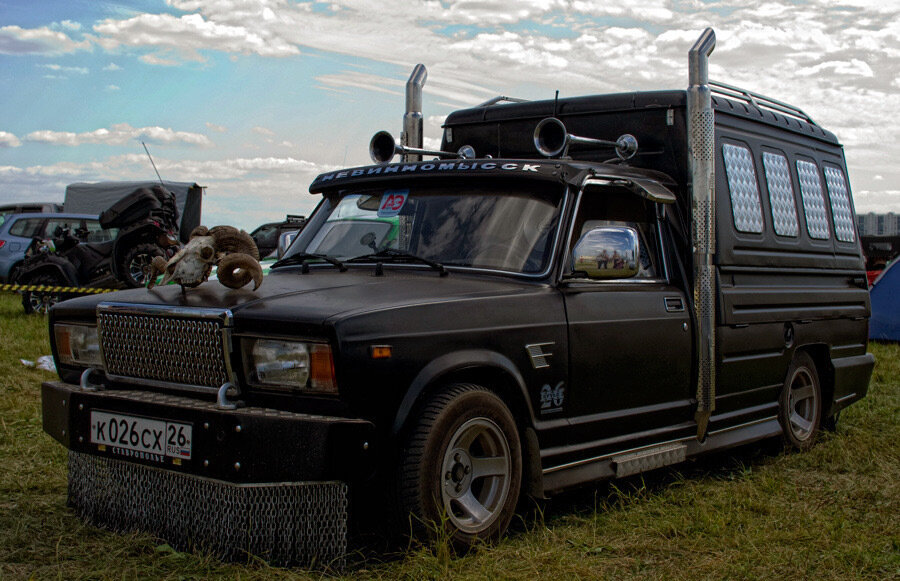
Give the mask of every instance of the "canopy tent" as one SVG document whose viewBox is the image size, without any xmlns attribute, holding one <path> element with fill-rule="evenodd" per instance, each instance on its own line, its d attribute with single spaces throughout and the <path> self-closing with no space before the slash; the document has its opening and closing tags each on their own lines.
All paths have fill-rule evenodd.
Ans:
<svg viewBox="0 0 900 581">
<path fill-rule="evenodd" d="M 888 341 L 900 341 L 900 288 L 900 260 L 893 260 L 876 280 L 870 291 L 872 315 L 870 320 L 869 335 L 870 339 Z"/>
<path fill-rule="evenodd" d="M 64 212 L 99 214 L 119 200 L 139 188 L 150 188 L 161 183 L 157 181 L 145 181 L 76 183 L 67 186 L 65 195 Z M 179 237 L 182 242 L 187 242 L 190 232 L 200 224 L 203 187 L 191 182 L 177 182 L 165 181 L 161 184 L 175 195 L 179 216 Z"/>
</svg>

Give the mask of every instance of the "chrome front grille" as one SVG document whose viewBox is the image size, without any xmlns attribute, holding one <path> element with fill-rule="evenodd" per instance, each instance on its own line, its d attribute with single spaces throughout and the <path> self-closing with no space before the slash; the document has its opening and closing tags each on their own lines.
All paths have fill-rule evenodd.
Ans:
<svg viewBox="0 0 900 581">
<path fill-rule="evenodd" d="M 229 320 L 227 312 L 190 310 L 180 311 L 172 308 L 128 307 L 103 303 L 98 308 L 98 330 L 107 374 L 111 376 L 138 379 L 169 384 L 217 389 L 223 384 L 230 381 L 225 329 Z"/>
</svg>

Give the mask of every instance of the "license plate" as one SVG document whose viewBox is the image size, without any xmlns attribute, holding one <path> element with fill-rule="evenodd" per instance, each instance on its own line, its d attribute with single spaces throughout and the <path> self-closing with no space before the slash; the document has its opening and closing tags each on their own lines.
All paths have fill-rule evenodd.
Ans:
<svg viewBox="0 0 900 581">
<path fill-rule="evenodd" d="M 187 460 L 191 459 L 192 424 L 99 411 L 91 411 L 91 443 L 114 448 L 116 452 L 123 455 L 160 461 L 165 461 L 165 457 Z"/>
</svg>

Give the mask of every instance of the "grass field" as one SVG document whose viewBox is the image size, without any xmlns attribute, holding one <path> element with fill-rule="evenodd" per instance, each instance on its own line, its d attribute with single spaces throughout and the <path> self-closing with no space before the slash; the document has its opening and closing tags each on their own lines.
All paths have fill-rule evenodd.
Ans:
<svg viewBox="0 0 900 581">
<path fill-rule="evenodd" d="M 576 579 L 900 579 L 900 345 L 871 345 L 878 361 L 868 397 L 843 413 L 836 433 L 824 433 L 816 448 L 806 454 L 781 454 L 769 446 L 749 446 L 627 480 L 599 484 L 520 512 L 509 535 L 496 546 L 480 548 L 462 556 L 451 555 L 445 544 L 413 546 L 393 554 L 358 553 L 343 574 L 345 578 Z M 19 363 L 49 353 L 45 317 L 23 315 L 17 295 L 0 295 L 0 505 L 0 579 L 308 579 L 329 575 L 268 567 L 264 563 L 224 564 L 203 555 L 176 552 L 149 535 L 118 535 L 83 525 L 65 506 L 66 482 L 65 449 L 41 431 L 39 384 L 55 375 Z"/>
</svg>

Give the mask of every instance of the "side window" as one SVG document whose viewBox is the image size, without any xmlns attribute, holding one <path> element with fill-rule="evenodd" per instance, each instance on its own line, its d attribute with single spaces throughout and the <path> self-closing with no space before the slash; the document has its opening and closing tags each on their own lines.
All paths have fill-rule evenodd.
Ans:
<svg viewBox="0 0 900 581">
<path fill-rule="evenodd" d="M 17 221 L 10 227 L 9 234 L 13 236 L 24 237 L 30 238 L 39 235 L 38 230 L 43 219 L 22 219 Z"/>
<path fill-rule="evenodd" d="M 644 279 L 657 279 L 666 276 L 660 257 L 658 243 L 659 238 L 654 204 L 625 189 L 605 187 L 587 187 L 582 194 L 572 234 L 570 253 L 580 239 L 593 229 L 602 226 L 627 226 L 637 230 L 639 246 L 638 272 L 635 278 Z M 617 257 L 610 256 L 597 259 L 614 261 Z M 624 259 L 628 257 L 618 257 Z"/>
<path fill-rule="evenodd" d="M 836 167 L 825 166 L 823 170 L 831 206 L 835 235 L 838 240 L 846 242 L 855 242 L 855 231 L 853 225 L 852 211 L 847 184 L 843 172 Z"/>
<path fill-rule="evenodd" d="M 808 234 L 812 239 L 827 240 L 831 237 L 827 217 L 825 203 L 817 166 L 812 162 L 798 159 L 796 163 Z"/>
<path fill-rule="evenodd" d="M 100 226 L 99 220 L 85 220 L 86 234 L 86 242 L 105 242 L 114 239 L 117 233 L 118 229 L 105 229 Z"/>
<path fill-rule="evenodd" d="M 774 229 L 777 235 L 782 236 L 797 237 L 799 233 L 799 226 L 797 216 L 795 197 L 787 158 L 783 155 L 767 152 L 763 152 L 763 162 L 771 209 Z"/>
<path fill-rule="evenodd" d="M 41 234 L 44 238 L 57 237 L 61 235 L 63 230 L 68 228 L 72 230 L 72 235 L 81 226 L 82 220 L 77 218 L 58 218 L 48 220 Z"/>
<path fill-rule="evenodd" d="M 751 154 L 747 147 L 728 144 L 723 144 L 723 153 L 735 227 L 739 232 L 758 233 L 763 232 L 763 220 L 757 179 Z"/>
</svg>

